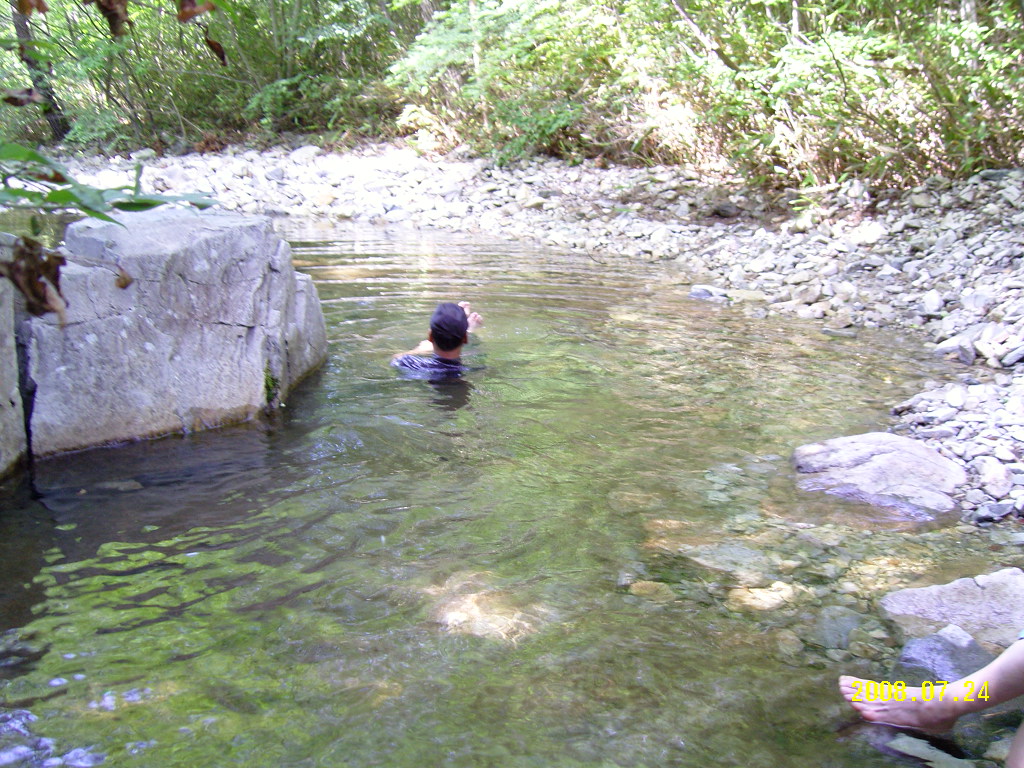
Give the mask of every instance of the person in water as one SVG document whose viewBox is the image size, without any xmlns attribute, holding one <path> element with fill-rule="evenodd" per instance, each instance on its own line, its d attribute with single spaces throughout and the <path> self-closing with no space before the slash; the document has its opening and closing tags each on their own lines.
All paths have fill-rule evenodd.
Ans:
<svg viewBox="0 0 1024 768">
<path fill-rule="evenodd" d="M 849 676 L 840 676 L 839 681 L 840 692 L 846 700 L 866 721 L 919 730 L 929 733 L 941 733 L 949 730 L 960 716 L 1001 704 L 1024 694 L 1024 631 L 1021 637 L 989 664 L 968 676 L 944 685 L 938 684 L 926 693 L 920 688 L 906 688 L 900 691 L 900 701 L 891 696 L 884 700 L 877 696 L 872 697 L 867 694 L 869 682 L 874 692 L 881 688 L 875 682 Z M 1020 726 L 1014 738 L 1005 768 L 1024 768 L 1024 726 Z"/>
<path fill-rule="evenodd" d="M 398 353 L 392 357 L 391 365 L 416 378 L 435 379 L 457 378 L 467 370 L 460 359 L 463 346 L 468 343 L 468 334 L 483 326 L 483 317 L 478 313 L 473 311 L 469 302 L 452 303 L 446 302 L 438 305 L 430 320 L 428 337 L 414 348 L 404 353 Z"/>
</svg>

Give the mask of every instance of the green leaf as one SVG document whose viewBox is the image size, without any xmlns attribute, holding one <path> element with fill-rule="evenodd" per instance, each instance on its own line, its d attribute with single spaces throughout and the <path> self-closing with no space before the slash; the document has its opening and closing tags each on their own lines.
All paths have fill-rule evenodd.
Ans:
<svg viewBox="0 0 1024 768">
<path fill-rule="evenodd" d="M 124 211 L 142 211 L 149 210 L 163 205 L 168 201 L 160 199 L 140 197 L 111 202 L 113 208 Z"/>
<path fill-rule="evenodd" d="M 51 166 L 51 161 L 36 151 L 14 143 L 4 143 L 0 145 L 0 161 L 6 161 L 36 163 L 47 166 Z"/>
<path fill-rule="evenodd" d="M 26 201 L 35 204 L 42 202 L 44 194 L 40 191 L 7 187 L 5 187 L 0 190 L 0 203 L 4 204 L 19 205 L 24 205 Z"/>
<path fill-rule="evenodd" d="M 70 207 L 74 207 L 80 205 L 81 201 L 79 197 L 72 189 L 66 188 L 52 190 L 45 195 L 43 201 L 57 206 Z"/>
<path fill-rule="evenodd" d="M 196 194 L 188 194 L 180 195 L 170 200 L 173 202 L 185 202 L 201 210 L 204 210 L 218 204 L 217 200 L 198 193 Z"/>
<path fill-rule="evenodd" d="M 123 226 L 123 224 L 100 210 L 96 210 L 85 206 L 77 206 L 77 210 L 78 210 L 93 218 L 116 224 Z"/>
</svg>

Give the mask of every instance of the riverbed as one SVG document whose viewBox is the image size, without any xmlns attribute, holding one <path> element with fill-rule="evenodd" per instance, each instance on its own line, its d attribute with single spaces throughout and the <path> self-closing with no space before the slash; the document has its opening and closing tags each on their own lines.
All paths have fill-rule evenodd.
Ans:
<svg viewBox="0 0 1024 768">
<path fill-rule="evenodd" d="M 869 508 L 795 490 L 788 454 L 804 442 L 888 426 L 890 405 L 949 373 L 947 365 L 895 331 L 865 330 L 856 339 L 824 335 L 817 324 L 688 299 L 689 286 L 658 264 L 627 263 L 455 236 L 293 221 L 281 223 L 299 268 L 313 275 L 323 301 L 331 346 L 327 366 L 300 386 L 273 421 L 59 457 L 38 465 L 34 492 L 12 481 L 0 489 L 0 629 L 7 630 L 0 700 L 38 715 L 32 727 L 66 765 L 153 766 L 807 766 L 880 767 L 897 763 L 843 729 L 851 721 L 834 692 L 835 675 L 872 660 L 823 654 L 807 630 L 830 604 L 867 613 L 874 591 L 977 573 L 1016 556 L 969 532 L 886 516 Z M 746 610 L 665 554 L 664 538 L 678 535 L 709 545 L 758 541 L 768 555 L 819 538 L 834 544 L 786 563 L 802 593 L 780 610 Z M 436 301 L 470 299 L 486 320 L 465 358 L 474 369 L 462 382 L 444 385 L 403 379 L 387 365 L 392 353 L 416 345 Z M 835 557 L 871 576 L 851 590 L 826 575 Z M 886 569 L 868 561 L 902 554 L 906 563 Z M 935 541 L 934 558 L 920 553 L 920 541 Z M 779 645 L 795 635 L 799 649 Z"/>
</svg>

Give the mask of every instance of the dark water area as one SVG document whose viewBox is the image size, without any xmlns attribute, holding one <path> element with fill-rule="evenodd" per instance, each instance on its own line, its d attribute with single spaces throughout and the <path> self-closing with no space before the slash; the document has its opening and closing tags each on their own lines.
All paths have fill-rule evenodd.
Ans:
<svg viewBox="0 0 1024 768">
<path fill-rule="evenodd" d="M 920 350 L 920 340 L 866 330 L 855 339 L 825 337 L 816 326 L 688 299 L 688 287 L 660 266 L 572 257 L 516 246 L 287 222 L 281 230 L 294 244 L 295 263 L 317 281 L 327 320 L 330 357 L 269 422 L 79 453 L 39 463 L 33 490 L 21 479 L 0 486 L 0 629 L 32 651 L 0 666 L 0 702 L 39 714 L 38 730 L 61 744 L 90 747 L 112 766 L 833 766 L 846 768 L 893 765 L 895 760 L 837 732 L 833 668 L 789 667 L 769 653 L 760 621 L 705 602 L 647 600 L 622 589 L 622 573 L 658 576 L 646 542 L 648 521 L 679 518 L 723 542 L 735 520 L 772 517 L 812 526 L 838 521 L 877 529 L 904 524 L 863 507 L 796 490 L 788 455 L 801 443 L 888 426 L 888 408 L 946 370 Z M 387 365 L 391 354 L 416 345 L 438 300 L 471 300 L 487 323 L 465 357 L 476 369 L 457 385 L 405 380 Z"/>
</svg>

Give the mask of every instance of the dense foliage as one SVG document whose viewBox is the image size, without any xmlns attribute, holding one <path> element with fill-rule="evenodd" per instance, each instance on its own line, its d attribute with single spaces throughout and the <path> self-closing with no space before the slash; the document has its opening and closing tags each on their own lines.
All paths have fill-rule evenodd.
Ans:
<svg viewBox="0 0 1024 768">
<path fill-rule="evenodd" d="M 1024 49 L 1020 8 L 1007 4 L 955 8 L 868 2 L 739 1 L 709 4 L 639 0 L 458 0 L 437 16 L 393 70 L 391 79 L 420 110 L 472 140 L 506 154 L 529 149 L 567 155 L 637 156 L 671 162 L 728 160 L 748 174 L 789 183 L 817 184 L 854 174 L 897 183 L 936 173 L 959 174 L 984 166 L 1020 163 L 1024 138 L 1022 72 Z"/>
<path fill-rule="evenodd" d="M 233 0 L 218 11 L 179 25 L 170 6 L 129 3 L 127 35 L 114 36 L 94 6 L 65 1 L 31 17 L 32 50 L 47 68 L 49 83 L 71 129 L 65 141 L 117 150 L 145 144 L 210 143 L 237 135 L 274 140 L 281 131 L 318 132 L 325 142 L 402 133 L 426 151 L 466 144 L 504 159 L 537 152 L 572 158 L 601 157 L 612 161 L 689 163 L 729 167 L 768 184 L 816 185 L 855 175 L 890 184 L 906 184 L 934 174 L 963 175 L 982 167 L 1024 165 L 1024 5 L 1021 0 L 958 0 L 958 4 L 856 0 L 602 0 L 452 0 L 436 7 L 428 0 Z M 11 137 L 45 139 L 51 131 L 37 106 L 3 111 L 0 126 Z M 29 66 L 10 45 L 0 61 L 5 86 L 19 89 L 30 82 Z M 210 44 L 212 37 L 224 48 L 224 62 Z"/>
</svg>

